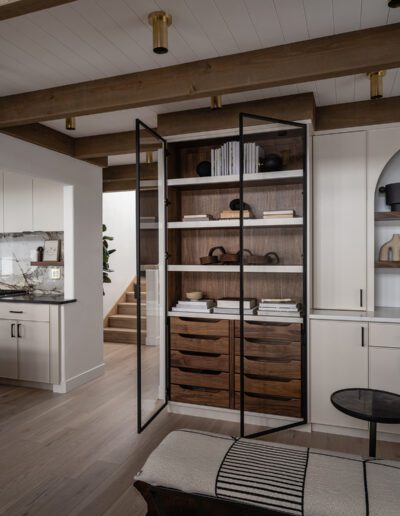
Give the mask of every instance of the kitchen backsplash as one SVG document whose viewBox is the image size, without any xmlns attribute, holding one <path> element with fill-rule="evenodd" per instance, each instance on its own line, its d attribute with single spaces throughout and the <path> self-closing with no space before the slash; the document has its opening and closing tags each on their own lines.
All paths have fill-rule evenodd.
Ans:
<svg viewBox="0 0 400 516">
<path fill-rule="evenodd" d="M 63 259 L 64 248 L 63 243 L 64 236 L 63 232 L 30 232 L 28 233 L 16 233 L 0 234 L 0 288 L 27 289 L 37 294 L 47 294 L 51 293 L 58 294 L 63 294 L 64 290 L 64 267 L 59 267 L 61 275 L 59 280 L 50 279 L 50 273 L 51 267 L 43 267 L 31 266 L 31 261 L 36 261 L 36 251 L 38 247 L 43 247 L 45 240 L 61 240 L 61 259 Z"/>
</svg>

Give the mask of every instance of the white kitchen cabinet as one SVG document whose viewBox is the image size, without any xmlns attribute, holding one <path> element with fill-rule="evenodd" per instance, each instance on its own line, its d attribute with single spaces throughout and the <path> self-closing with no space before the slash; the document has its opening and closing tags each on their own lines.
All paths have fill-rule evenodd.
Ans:
<svg viewBox="0 0 400 516">
<path fill-rule="evenodd" d="M 18 377 L 21 380 L 48 383 L 50 382 L 50 347 L 49 324 L 41 322 L 23 321 L 25 322 L 18 322 L 17 328 L 18 344 L 18 368 L 19 372 Z"/>
<path fill-rule="evenodd" d="M 313 306 L 317 309 L 366 310 L 367 246 L 367 217 L 366 132 L 351 132 L 316 136 L 313 140 L 313 266 L 314 270 L 313 285 Z"/>
<path fill-rule="evenodd" d="M 3 196 L 4 182 L 4 176 L 3 172 L 0 171 L 0 233 L 4 233 L 4 200 Z"/>
<path fill-rule="evenodd" d="M 33 181 L 33 231 L 63 231 L 63 202 L 64 188 L 62 184 L 57 182 L 34 178 Z"/>
<path fill-rule="evenodd" d="M 310 349 L 311 415 L 311 422 L 315 424 L 322 424 L 342 427 L 368 429 L 366 422 L 348 416 L 337 410 L 330 401 L 331 394 L 337 390 L 357 387 L 368 388 L 368 323 L 344 321 L 312 320 L 310 326 Z"/>
<path fill-rule="evenodd" d="M 7 320 L 0 320 L 0 377 L 13 379 L 18 378 L 18 350 L 16 334 L 16 325 L 15 321 Z"/>
<path fill-rule="evenodd" d="M 4 172 L 4 193 L 3 197 L 4 215 L 4 232 L 7 233 L 28 231 L 32 231 L 33 227 L 33 219 L 32 178 L 22 175 L 16 173 Z"/>
</svg>

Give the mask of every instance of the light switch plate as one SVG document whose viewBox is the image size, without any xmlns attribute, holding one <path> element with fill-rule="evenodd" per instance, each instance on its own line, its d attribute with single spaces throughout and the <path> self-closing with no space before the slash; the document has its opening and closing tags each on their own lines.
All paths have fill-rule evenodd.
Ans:
<svg viewBox="0 0 400 516">
<path fill-rule="evenodd" d="M 50 279 L 55 280 L 59 280 L 61 277 L 61 272 L 59 268 L 51 268 L 49 272 L 49 275 Z"/>
</svg>

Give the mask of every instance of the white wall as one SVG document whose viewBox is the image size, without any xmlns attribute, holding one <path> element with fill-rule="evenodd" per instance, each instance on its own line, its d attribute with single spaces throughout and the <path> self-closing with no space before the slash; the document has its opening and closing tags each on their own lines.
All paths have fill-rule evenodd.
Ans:
<svg viewBox="0 0 400 516">
<path fill-rule="evenodd" d="M 136 213 L 135 192 L 115 192 L 103 194 L 103 222 L 107 227 L 107 235 L 114 237 L 114 240 L 109 245 L 117 250 L 110 258 L 110 268 L 115 272 L 109 273 L 112 283 L 104 285 L 105 295 L 103 299 L 103 315 L 105 316 L 119 298 L 130 282 L 136 274 L 135 222 L 136 220 Z"/>
<path fill-rule="evenodd" d="M 62 326 L 62 382 L 58 390 L 63 392 L 101 373 L 103 368 L 102 303 L 102 242 L 101 238 L 102 206 L 102 169 L 83 162 L 4 135 L 0 133 L 0 167 L 4 170 L 57 181 L 65 184 L 64 208 L 65 240 L 65 295 L 76 297 L 77 303 L 65 305 L 61 308 Z"/>
</svg>

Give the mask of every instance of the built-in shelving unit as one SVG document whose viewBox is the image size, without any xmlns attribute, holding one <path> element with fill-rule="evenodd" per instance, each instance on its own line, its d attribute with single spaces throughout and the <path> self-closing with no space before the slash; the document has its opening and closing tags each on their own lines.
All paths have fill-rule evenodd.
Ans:
<svg viewBox="0 0 400 516">
<path fill-rule="evenodd" d="M 237 219 L 225 219 L 221 220 L 197 221 L 192 221 L 188 222 L 186 221 L 168 222 L 168 229 L 197 229 L 204 228 L 202 229 L 223 228 L 239 228 L 241 222 Z M 303 225 L 303 217 L 295 217 L 293 218 L 282 218 L 260 219 L 246 219 L 242 222 L 244 227 L 276 227 L 299 226 Z"/>
<path fill-rule="evenodd" d="M 395 268 L 400 268 L 400 261 L 379 261 L 379 260 L 375 262 L 375 268 L 386 268 L 390 269 Z"/>
<path fill-rule="evenodd" d="M 240 265 L 195 265 L 197 264 L 189 265 L 168 265 L 168 272 L 198 272 L 211 273 L 209 272 L 218 273 L 239 273 L 240 269 Z M 244 265 L 243 269 L 245 273 L 261 273 L 284 274 L 298 274 L 303 272 L 303 267 L 300 265 Z"/>
<path fill-rule="evenodd" d="M 400 211 L 385 211 L 383 212 L 375 212 L 375 221 L 400 221 Z"/>
<path fill-rule="evenodd" d="M 235 314 L 216 314 L 212 313 L 190 312 L 183 312 L 169 311 L 167 315 L 171 317 L 186 318 L 195 318 L 217 320 L 240 320 L 240 316 Z M 245 321 L 264 322 L 292 323 L 299 323 L 303 322 L 303 318 L 299 316 L 275 316 L 277 317 L 269 316 L 247 315 L 243 317 Z"/>
</svg>

